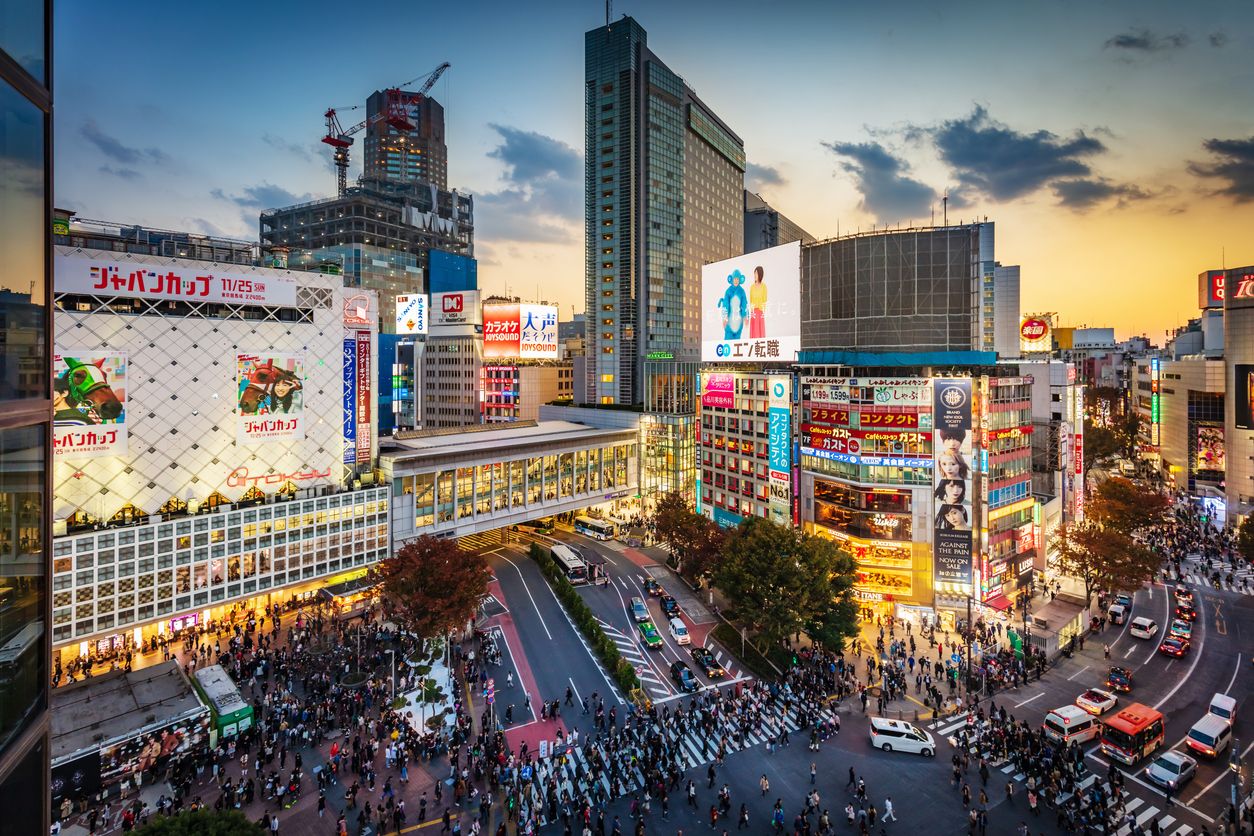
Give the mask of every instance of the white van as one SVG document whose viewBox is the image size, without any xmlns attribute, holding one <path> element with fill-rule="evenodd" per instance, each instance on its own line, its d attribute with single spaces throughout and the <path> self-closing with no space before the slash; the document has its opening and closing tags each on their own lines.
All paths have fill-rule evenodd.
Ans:
<svg viewBox="0 0 1254 836">
<path fill-rule="evenodd" d="M 1118 625 L 1122 624 L 1126 621 L 1127 615 L 1127 610 L 1122 604 L 1114 604 L 1109 607 L 1108 612 L 1109 621 L 1113 624 Z"/>
<path fill-rule="evenodd" d="M 1101 728 L 1101 722 L 1087 711 L 1074 704 L 1060 707 L 1046 715 L 1042 728 L 1045 735 L 1056 742 L 1063 744 L 1072 742 L 1083 743 L 1097 738 Z"/>
<path fill-rule="evenodd" d="M 690 636 L 683 622 L 680 618 L 676 617 L 669 620 L 669 632 L 673 640 L 680 645 L 688 645 L 691 641 Z"/>
<path fill-rule="evenodd" d="M 1188 746 L 1195 751 L 1213 758 L 1219 757 L 1231 742 L 1231 725 L 1229 721 L 1221 717 L 1208 713 L 1189 730 L 1185 740 Z"/>
<path fill-rule="evenodd" d="M 1234 721 L 1237 702 L 1235 698 L 1229 696 L 1224 694 L 1217 693 L 1213 696 L 1208 709 L 1208 713 L 1225 719 L 1231 725 Z"/>
<path fill-rule="evenodd" d="M 1152 619 L 1142 616 L 1133 619 L 1130 623 L 1129 631 L 1132 636 L 1143 639 L 1152 639 L 1156 637 L 1159 631 L 1158 625 Z"/>
<path fill-rule="evenodd" d="M 935 743 L 932 735 L 908 722 L 873 716 L 870 720 L 870 737 L 872 746 L 886 752 L 897 751 L 922 754 L 928 758 L 935 755 Z"/>
</svg>

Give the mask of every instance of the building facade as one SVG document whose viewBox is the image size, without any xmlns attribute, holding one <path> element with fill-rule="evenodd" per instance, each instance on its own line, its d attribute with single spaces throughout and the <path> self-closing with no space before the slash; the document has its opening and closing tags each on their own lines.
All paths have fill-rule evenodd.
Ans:
<svg viewBox="0 0 1254 836">
<path fill-rule="evenodd" d="M 753 252 L 796 241 L 804 243 L 814 243 L 816 239 L 796 223 L 771 206 L 759 195 L 746 190 L 743 194 L 744 242 L 744 252 Z"/>
<path fill-rule="evenodd" d="M 503 423 L 524 420 L 538 420 L 540 407 L 554 401 L 573 402 L 574 381 L 572 364 L 567 361 L 543 364 L 508 364 L 484 365 L 482 373 L 482 423 Z"/>
<path fill-rule="evenodd" d="M 480 326 L 434 326 L 426 340 L 418 343 L 416 351 L 422 383 L 418 398 L 421 429 L 434 429 L 464 427 L 481 423 L 482 415 L 481 400 L 483 339 Z"/>
<path fill-rule="evenodd" d="M 259 261 L 259 247 L 257 243 L 222 237 L 128 225 L 78 218 L 73 211 L 54 209 L 53 244 L 83 249 L 99 249 L 113 252 L 181 258 L 222 263 L 253 265 Z"/>
<path fill-rule="evenodd" d="M 651 374 L 672 375 L 685 372 L 663 364 L 696 360 L 699 353 L 699 287 L 700 265 L 741 253 L 743 242 L 742 194 L 745 163 L 743 143 L 648 47 L 646 31 L 632 18 L 626 17 L 585 34 L 585 208 L 587 352 L 586 389 L 590 403 L 644 404 L 647 379 Z"/>
<path fill-rule="evenodd" d="M 400 90 L 393 92 L 375 91 L 367 100 L 367 125 L 364 144 L 363 178 L 406 183 L 413 182 L 430 183 L 440 190 L 447 190 L 447 173 L 448 155 L 445 137 L 444 108 L 430 97 L 409 91 Z M 413 130 L 403 131 L 396 129 L 382 114 L 387 113 L 390 100 L 402 109 Z"/>
<path fill-rule="evenodd" d="M 1224 282 L 1224 355 L 1225 369 L 1224 442 L 1226 450 L 1226 478 L 1224 484 L 1229 522 L 1236 524 L 1254 511 L 1254 265 L 1226 270 Z"/>
<path fill-rule="evenodd" d="M 360 575 L 388 549 L 388 492 L 377 483 L 376 318 L 360 316 L 378 306 L 351 303 L 362 291 L 345 287 L 332 275 L 56 248 L 55 493 L 52 573 L 54 660 L 60 665 L 82 656 L 106 660 L 150 638 L 197 624 L 230 622 L 248 611 L 313 595 L 326 584 Z"/>
<path fill-rule="evenodd" d="M 0 405 L 0 521 L 0 585 L 8 591 L 0 613 L 0 645 L 3 649 L 5 685 L 0 690 L 0 792 L 6 800 L 5 829 L 15 833 L 48 833 L 49 823 L 49 607 L 50 527 L 52 498 L 51 365 L 52 276 L 50 266 L 50 237 L 52 230 L 52 3 L 22 0 L 6 5 L 3 46 L 0 50 L 0 110 L 4 115 L 0 171 L 4 183 L 5 211 L 0 237 L 10 277 L 0 295 Z"/>
</svg>

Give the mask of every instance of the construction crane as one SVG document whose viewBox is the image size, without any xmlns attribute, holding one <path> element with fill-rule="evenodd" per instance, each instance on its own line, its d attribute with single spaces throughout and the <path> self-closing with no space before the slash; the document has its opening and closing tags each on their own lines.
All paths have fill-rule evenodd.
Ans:
<svg viewBox="0 0 1254 836">
<path fill-rule="evenodd" d="M 354 135 L 365 129 L 368 125 L 385 122 L 392 128 L 402 133 L 412 132 L 417 128 L 409 119 L 407 106 L 420 103 L 446 70 L 452 65 L 445 61 L 429 73 L 385 90 L 385 106 L 380 112 L 346 129 L 342 127 L 337 112 L 357 110 L 363 105 L 342 108 L 328 108 L 325 113 L 326 135 L 320 140 L 333 148 L 333 162 L 336 167 L 337 195 L 344 196 L 347 185 L 347 171 L 349 163 L 349 150 L 354 141 Z M 412 95 L 402 96 L 403 89 L 425 78 L 422 86 Z"/>
</svg>

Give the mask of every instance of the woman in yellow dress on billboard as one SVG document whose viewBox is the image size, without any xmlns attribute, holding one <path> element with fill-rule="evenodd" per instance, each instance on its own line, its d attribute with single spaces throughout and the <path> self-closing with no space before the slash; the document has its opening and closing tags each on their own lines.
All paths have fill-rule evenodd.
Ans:
<svg viewBox="0 0 1254 836">
<path fill-rule="evenodd" d="M 751 286 L 749 294 L 750 304 L 750 339 L 765 338 L 765 308 L 767 301 L 767 289 L 764 283 L 764 270 L 760 265 L 754 268 L 754 281 Z"/>
</svg>

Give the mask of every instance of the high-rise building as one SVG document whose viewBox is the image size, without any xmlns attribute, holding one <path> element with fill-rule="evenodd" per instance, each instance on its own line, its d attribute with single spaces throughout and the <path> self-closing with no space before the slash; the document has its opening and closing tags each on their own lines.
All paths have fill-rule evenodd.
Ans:
<svg viewBox="0 0 1254 836">
<path fill-rule="evenodd" d="M 52 142 L 51 33 L 52 10 L 50 0 L 21 0 L 6 5 L 0 48 L 0 176 L 4 223 L 0 225 L 0 248 L 5 254 L 5 280 L 0 295 L 0 454 L 0 586 L 0 644 L 4 649 L 4 685 L 0 692 L 0 797 L 5 798 L 5 833 L 48 833 L 49 824 L 49 756 L 48 745 L 50 516 L 51 494 L 51 283 L 50 263 Z"/>
<path fill-rule="evenodd" d="M 796 223 L 771 206 L 758 194 L 745 190 L 743 194 L 744 252 L 755 252 L 795 241 L 800 241 L 807 244 L 815 242 L 815 238 Z"/>
<path fill-rule="evenodd" d="M 662 390 L 671 390 L 675 374 L 688 393 L 678 405 L 690 415 L 700 332 L 698 297 L 701 265 L 741 253 L 743 245 L 743 180 L 745 165 L 743 143 L 647 45 L 647 33 L 633 18 L 626 17 L 585 34 L 585 170 L 587 366 L 586 386 L 591 403 L 638 404 L 649 402 L 647 377 L 653 374 Z"/>
<path fill-rule="evenodd" d="M 401 90 L 391 94 L 376 90 L 367 100 L 367 126 L 365 138 L 364 178 L 404 183 L 418 182 L 432 184 L 441 190 L 447 189 L 447 147 L 445 141 L 444 109 L 436 100 L 417 93 Z M 406 118 L 413 127 L 411 131 L 400 131 L 384 118 L 378 118 L 387 108 L 390 99 L 395 99 L 405 111 Z"/>
<path fill-rule="evenodd" d="M 984 278 L 984 293 L 982 318 L 983 338 L 982 351 L 996 351 L 1001 358 L 1020 357 L 1020 332 L 1021 322 L 1020 299 L 1020 269 L 1018 265 L 1004 266 L 999 263 L 994 266 L 992 287 Z"/>
</svg>

